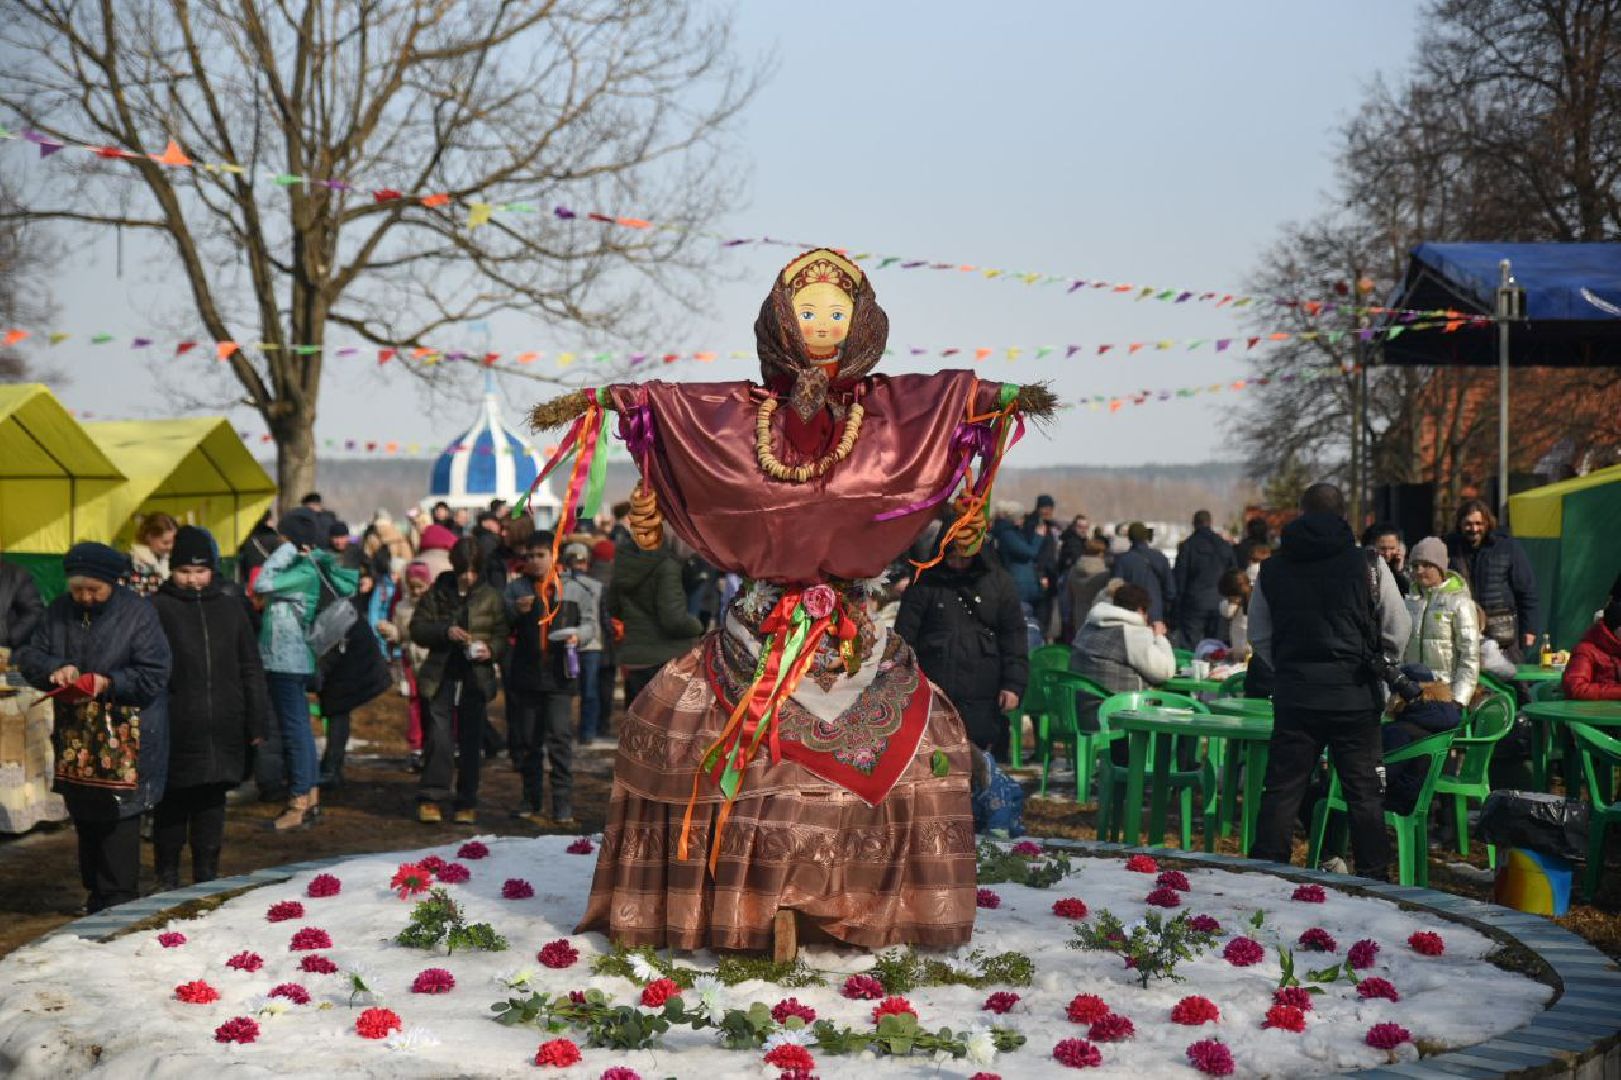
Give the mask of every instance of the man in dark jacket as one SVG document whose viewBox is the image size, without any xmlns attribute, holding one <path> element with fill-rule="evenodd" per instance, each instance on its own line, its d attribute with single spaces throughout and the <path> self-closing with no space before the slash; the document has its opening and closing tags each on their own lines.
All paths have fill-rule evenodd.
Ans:
<svg viewBox="0 0 1621 1080">
<path fill-rule="evenodd" d="M 138 726 L 115 711 L 116 735 L 108 731 L 106 718 L 89 723 L 84 708 L 57 698 L 54 741 L 59 770 L 58 785 L 77 830 L 80 873 L 90 914 L 137 898 L 140 861 L 139 816 L 154 807 L 164 791 L 168 762 L 167 687 L 173 658 L 158 617 L 150 604 L 117 582 L 130 571 L 128 557 L 100 543 L 81 542 L 69 550 L 63 561 L 69 591 L 52 602 L 29 643 L 14 655 L 18 668 L 34 688 L 49 691 L 80 683 L 81 675 L 89 680 L 97 709 L 124 707 L 139 710 Z M 106 761 L 122 756 L 135 741 L 135 783 L 129 787 L 125 770 L 106 767 Z M 65 757 L 77 741 L 77 766 L 70 768 Z"/>
<path fill-rule="evenodd" d="M 1174 573 L 1178 634 L 1182 647 L 1192 649 L 1203 639 L 1224 637 L 1223 621 L 1220 615 L 1221 599 L 1218 588 L 1222 575 L 1236 565 L 1234 548 L 1212 530 L 1210 511 L 1200 509 L 1192 518 L 1193 531 L 1179 547 Z"/>
<path fill-rule="evenodd" d="M 1010 727 L 1006 714 L 1018 706 L 1028 679 L 1028 640 L 1021 606 L 1012 577 L 981 549 L 967 555 L 958 547 L 940 564 L 927 570 L 903 593 L 894 629 L 913 649 L 924 674 L 946 694 L 962 717 L 970 740 L 1004 763 L 1008 758 Z"/>
<path fill-rule="evenodd" d="M 573 703 L 579 686 L 578 652 L 571 673 L 569 653 L 581 644 L 579 633 L 583 620 L 578 583 L 565 581 L 552 618 L 543 623 L 548 611 L 540 589 L 552 569 L 553 532 L 536 531 L 527 543 L 524 573 L 509 582 L 503 597 L 514 634 L 508 662 L 504 665 L 509 742 L 520 749 L 518 766 L 522 779 L 522 800 L 511 816 L 541 827 L 572 824 Z M 544 774 L 549 759 L 551 795 L 549 812 L 543 811 Z M 557 641 L 551 635 L 573 630 Z"/>
<path fill-rule="evenodd" d="M 189 835 L 194 883 L 217 878 L 224 831 L 227 792 L 241 782 L 247 770 L 249 746 L 263 741 L 270 706 L 257 640 L 239 598 L 226 593 L 217 579 L 215 548 L 206 530 L 187 525 L 178 530 L 170 560 L 171 575 L 152 600 L 174 659 L 169 682 L 170 747 L 167 787 L 153 814 L 154 867 L 160 891 L 179 888 L 181 854 Z"/>
<path fill-rule="evenodd" d="M 334 602 L 348 603 L 355 608 L 357 616 L 340 644 L 321 659 L 318 699 L 326 728 L 326 743 L 320 762 L 318 786 L 327 792 L 341 788 L 353 712 L 390 689 L 393 684 L 392 673 L 367 616 L 377 580 L 375 566 L 362 566 L 357 592 Z"/>
<path fill-rule="evenodd" d="M 44 616 L 45 606 L 29 573 L 19 566 L 0 561 L 0 646 L 16 649 L 29 642 L 35 628 Z"/>
<path fill-rule="evenodd" d="M 1022 528 L 1025 535 L 1036 548 L 1035 573 L 1040 594 L 1035 604 L 1033 614 L 1045 637 L 1049 635 L 1053 604 L 1058 592 L 1060 576 L 1060 557 L 1059 532 L 1054 521 L 1055 501 L 1051 495 L 1043 493 L 1037 496 L 1034 509 L 1024 520 Z"/>
<path fill-rule="evenodd" d="M 1538 631 L 1538 598 L 1534 572 L 1522 546 L 1504 529 L 1499 529 L 1490 509 L 1481 499 L 1468 499 L 1459 506 L 1455 531 L 1445 538 L 1451 567 L 1465 577 L 1475 601 L 1487 616 L 1481 633 L 1497 642 L 1504 655 L 1517 662 L 1535 645 Z"/>
<path fill-rule="evenodd" d="M 625 701 L 628 708 L 668 661 L 689 651 L 704 631 L 703 624 L 690 612 L 682 581 L 682 564 L 665 541 L 653 550 L 643 550 L 632 541 L 618 546 L 614 560 L 615 570 L 606 592 L 606 607 L 610 617 L 621 620 L 625 632 L 618 649 L 618 659 L 625 673 Z"/>
<path fill-rule="evenodd" d="M 1268 664 L 1273 674 L 1274 727 L 1252 858 L 1289 863 L 1293 829 L 1312 772 L 1326 744 L 1343 786 L 1358 874 L 1383 880 L 1388 873 L 1389 851 L 1377 768 L 1380 762 L 1384 686 L 1376 665 L 1378 656 L 1399 659 L 1411 633 L 1411 618 L 1383 559 L 1371 558 L 1359 547 L 1345 519 L 1345 496 L 1330 483 L 1311 485 L 1301 497 L 1302 515 L 1283 529 L 1281 553 L 1264 563 L 1251 599 L 1249 633 L 1254 652 Z"/>
<path fill-rule="evenodd" d="M 1153 534 L 1142 521 L 1130 523 L 1126 534 L 1131 547 L 1116 558 L 1113 568 L 1113 576 L 1146 589 L 1149 596 L 1149 619 L 1156 633 L 1166 634 L 1168 621 L 1175 609 L 1178 598 L 1170 564 L 1164 555 L 1149 544 Z"/>
</svg>

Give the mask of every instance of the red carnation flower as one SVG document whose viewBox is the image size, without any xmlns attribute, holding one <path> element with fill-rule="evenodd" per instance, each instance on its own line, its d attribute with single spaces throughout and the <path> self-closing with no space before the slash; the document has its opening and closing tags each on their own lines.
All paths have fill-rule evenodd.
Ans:
<svg viewBox="0 0 1621 1080">
<path fill-rule="evenodd" d="M 1083 1039 L 1063 1039 L 1055 1045 L 1053 1051 L 1053 1058 L 1061 1064 L 1071 1068 L 1099 1067 L 1102 1063 L 1101 1051 L 1093 1044 Z"/>
<path fill-rule="evenodd" d="M 1002 1080 L 1001 1075 L 982 1071 L 973 1074 L 970 1080 Z"/>
<path fill-rule="evenodd" d="M 1313 1012 L 1312 996 L 1307 989 L 1297 986 L 1279 988 L 1273 994 L 1273 1004 L 1287 1006 L 1297 1009 L 1302 1012 Z"/>
<path fill-rule="evenodd" d="M 220 996 L 219 992 L 205 981 L 195 980 L 180 985 L 175 988 L 175 996 L 179 1001 L 190 1004 L 208 1004 L 218 1000 Z"/>
<path fill-rule="evenodd" d="M 1191 891 L 1191 885 L 1184 872 L 1176 870 L 1170 870 L 1160 873 L 1156 879 L 1156 886 L 1173 889 L 1182 892 Z"/>
<path fill-rule="evenodd" d="M 503 884 L 501 892 L 504 899 L 517 900 L 532 898 L 534 894 L 533 887 L 525 880 L 517 878 L 509 878 Z"/>
<path fill-rule="evenodd" d="M 327 873 L 321 873 L 311 880 L 306 891 L 307 896 L 314 898 L 323 898 L 338 895 L 341 890 L 341 880 L 335 876 Z"/>
<path fill-rule="evenodd" d="M 581 854 L 588 855 L 593 853 L 594 847 L 589 837 L 585 836 L 581 836 L 574 840 L 566 847 L 565 852 L 571 854 Z"/>
<path fill-rule="evenodd" d="M 218 1026 L 214 1033 L 214 1040 L 219 1043 L 235 1043 L 246 1044 L 255 1042 L 260 1033 L 260 1028 L 256 1021 L 248 1017 L 235 1017 Z"/>
<path fill-rule="evenodd" d="M 1203 1074 L 1214 1076 L 1229 1076 L 1235 1071 L 1235 1065 L 1230 1049 L 1223 1043 L 1213 1038 L 1192 1044 L 1186 1049 L 1186 1055 L 1191 1065 Z"/>
<path fill-rule="evenodd" d="M 462 844 L 457 851 L 457 859 L 478 860 L 488 857 L 489 847 L 481 841 L 471 840 Z"/>
<path fill-rule="evenodd" d="M 166 949 L 173 948 L 186 944 L 187 940 L 184 934 L 177 932 L 166 932 L 158 935 L 157 940 L 160 946 Z"/>
<path fill-rule="evenodd" d="M 386 1038 L 391 1032 L 404 1029 L 401 1019 L 394 1011 L 384 1008 L 367 1008 L 358 1016 L 355 1027 L 357 1034 L 363 1038 L 376 1040 Z"/>
<path fill-rule="evenodd" d="M 982 1011 L 990 1011 L 999 1015 L 1007 1013 L 1020 1001 L 1020 997 L 1017 993 L 1006 991 L 1000 991 L 992 994 L 988 997 L 982 1007 Z"/>
<path fill-rule="evenodd" d="M 1173 1007 L 1170 1016 L 1173 1023 L 1188 1026 L 1196 1026 L 1212 1022 L 1218 1022 L 1220 1018 L 1219 1008 L 1207 998 L 1199 995 L 1192 995 L 1182 999 Z"/>
<path fill-rule="evenodd" d="M 390 883 L 390 887 L 396 891 L 400 899 L 404 900 L 427 891 L 433 883 L 433 873 L 421 864 L 405 863 L 398 867 Z"/>
<path fill-rule="evenodd" d="M 307 973 L 326 974 L 334 974 L 338 972 L 339 968 L 332 960 L 325 956 L 313 953 L 302 957 L 300 964 L 300 970 Z"/>
<path fill-rule="evenodd" d="M 244 951 L 233 956 L 227 960 L 226 966 L 233 969 L 248 972 L 255 972 L 262 968 L 264 961 L 258 954 L 248 951 Z"/>
<path fill-rule="evenodd" d="M 1348 964 L 1355 969 L 1365 969 L 1371 967 L 1377 954 L 1380 950 L 1379 944 L 1371 939 L 1361 939 L 1352 945 L 1348 953 Z"/>
<path fill-rule="evenodd" d="M 417 865 L 423 869 L 436 876 L 440 873 L 447 864 L 445 860 L 437 855 L 430 855 L 418 861 Z"/>
<path fill-rule="evenodd" d="M 1151 891 L 1145 899 L 1145 903 L 1151 906 L 1166 908 L 1172 908 L 1179 907 L 1181 903 L 1181 895 L 1176 889 L 1167 887 L 1159 887 Z"/>
<path fill-rule="evenodd" d="M 1127 1040 L 1134 1035 L 1134 1024 L 1127 1016 L 1111 1012 L 1093 1022 L 1088 1030 L 1088 1038 L 1094 1042 L 1118 1042 Z"/>
<path fill-rule="evenodd" d="M 1066 1008 L 1067 1019 L 1078 1024 L 1091 1024 L 1105 1016 L 1109 1015 L 1111 1010 L 1101 997 L 1089 994 L 1079 994 L 1070 1001 Z"/>
<path fill-rule="evenodd" d="M 1012 855 L 1028 858 L 1040 858 L 1044 853 L 1042 847 L 1033 841 L 1021 840 L 1013 845 L 1011 851 Z"/>
<path fill-rule="evenodd" d="M 295 932 L 290 942 L 289 949 L 293 951 L 302 951 L 333 948 L 333 941 L 326 930 L 316 927 L 305 927 Z"/>
<path fill-rule="evenodd" d="M 273 904 L 268 910 L 266 916 L 267 921 L 274 923 L 302 918 L 304 914 L 303 904 L 295 900 L 287 900 Z"/>
<path fill-rule="evenodd" d="M 1357 987 L 1358 995 L 1364 999 L 1383 998 L 1395 1002 L 1400 1002 L 1400 995 L 1392 983 L 1382 977 L 1368 977 L 1360 982 Z"/>
<path fill-rule="evenodd" d="M 268 997 L 282 997 L 292 1002 L 296 1005 L 308 1005 L 312 997 L 306 989 L 297 983 L 283 983 L 275 986 L 269 991 Z"/>
<path fill-rule="evenodd" d="M 1158 872 L 1159 868 L 1157 863 L 1152 857 L 1142 854 L 1130 856 L 1125 864 L 1125 869 L 1132 872 L 1152 874 Z"/>
<path fill-rule="evenodd" d="M 1411 1041 L 1411 1034 L 1407 1029 L 1396 1023 L 1381 1023 L 1371 1026 L 1365 1036 L 1366 1044 L 1377 1049 L 1390 1050 L 1403 1043 Z"/>
<path fill-rule="evenodd" d="M 615 1066 L 607 1069 L 601 1075 L 600 1080 L 641 1080 L 640 1075 L 633 1069 L 621 1066 Z"/>
<path fill-rule="evenodd" d="M 764 1063 L 785 1070 L 802 1070 L 807 1072 L 815 1067 L 814 1058 L 806 1048 L 797 1044 L 785 1043 L 774 1048 L 764 1055 Z"/>
<path fill-rule="evenodd" d="M 1239 967 L 1252 966 L 1265 958 L 1265 949 L 1257 942 L 1247 937 L 1240 936 L 1231 939 L 1223 949 L 1223 956 L 1232 966 Z"/>
<path fill-rule="evenodd" d="M 885 996 L 885 991 L 881 981 L 869 975 L 856 974 L 849 977 L 846 981 L 841 991 L 842 995 L 847 998 L 859 1000 L 876 1000 Z"/>
<path fill-rule="evenodd" d="M 1306 1024 L 1305 1013 L 1302 1009 L 1288 1005 L 1274 1004 L 1266 1014 L 1262 1027 L 1279 1029 L 1297 1033 L 1303 1032 Z"/>
<path fill-rule="evenodd" d="M 1294 890 L 1291 899 L 1298 902 L 1317 903 L 1326 903 L 1326 892 L 1320 885 L 1300 885 Z"/>
<path fill-rule="evenodd" d="M 1333 953 L 1337 951 L 1337 941 L 1324 929 L 1317 927 L 1312 927 L 1303 932 L 1297 940 L 1300 947 L 1309 951 Z"/>
<path fill-rule="evenodd" d="M 872 1009 L 872 1023 L 877 1024 L 883 1016 L 890 1015 L 908 1014 L 917 1017 L 916 1010 L 905 997 L 897 996 L 892 996 L 884 999 Z"/>
<path fill-rule="evenodd" d="M 1221 926 L 1218 920 L 1207 914 L 1199 914 L 1191 918 L 1187 925 L 1192 930 L 1203 933 L 1216 934 L 1221 932 Z"/>
<path fill-rule="evenodd" d="M 679 985 L 672 979 L 667 977 L 661 977 L 644 987 L 641 994 L 641 1004 L 648 1007 L 655 1008 L 661 1007 L 672 997 L 679 996 L 681 992 Z"/>
<path fill-rule="evenodd" d="M 772 1019 L 779 1024 L 785 1024 L 790 1017 L 798 1017 L 808 1025 L 814 1022 L 817 1014 L 814 1009 L 797 1001 L 793 996 L 778 1002 L 771 1011 Z"/>
<path fill-rule="evenodd" d="M 547 1041 L 539 1046 L 534 1062 L 538 1066 L 568 1067 L 578 1063 L 583 1059 L 578 1047 L 573 1041 L 563 1038 Z"/>
<path fill-rule="evenodd" d="M 1422 955 L 1429 956 L 1441 956 L 1444 952 L 1444 942 L 1439 934 L 1427 931 L 1419 931 L 1411 935 L 1408 942 L 1412 949 Z"/>
<path fill-rule="evenodd" d="M 459 884 L 469 882 L 471 875 L 469 869 L 460 863 L 447 863 L 436 875 L 439 882 L 447 884 Z"/>
<path fill-rule="evenodd" d="M 1085 918 L 1088 913 L 1087 905 L 1078 897 L 1065 897 L 1053 903 L 1052 908 L 1052 913 L 1063 918 L 1078 919 Z"/>
<path fill-rule="evenodd" d="M 566 939 L 558 939 L 544 945 L 537 955 L 538 961 L 548 968 L 560 969 L 572 966 L 579 958 L 578 950 Z"/>
<path fill-rule="evenodd" d="M 979 888 L 976 892 L 976 904 L 978 908 L 995 910 L 1000 907 L 1001 897 L 993 890 L 986 888 Z"/>
<path fill-rule="evenodd" d="M 428 968 L 420 972 L 414 979 L 410 989 L 413 993 L 434 994 L 447 993 L 455 987 L 455 978 L 451 972 L 442 968 Z"/>
</svg>

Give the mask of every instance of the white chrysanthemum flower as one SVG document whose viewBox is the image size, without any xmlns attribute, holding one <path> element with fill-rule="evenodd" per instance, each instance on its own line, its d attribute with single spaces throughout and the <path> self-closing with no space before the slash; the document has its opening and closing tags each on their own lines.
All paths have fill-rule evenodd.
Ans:
<svg viewBox="0 0 1621 1080">
<path fill-rule="evenodd" d="M 989 1030 L 973 1029 L 965 1035 L 966 1057 L 972 1063 L 978 1065 L 987 1065 L 992 1063 L 997 1055 L 997 1051 L 994 1038 Z"/>
<path fill-rule="evenodd" d="M 499 984 L 512 989 L 527 989 L 538 976 L 538 970 L 529 965 L 519 965 L 504 970 L 493 976 L 493 980 Z"/>
<path fill-rule="evenodd" d="M 256 995 L 246 1002 L 247 1009 L 252 1013 L 262 1016 L 277 1016 L 287 1012 L 292 1008 L 292 1003 L 289 999 L 282 997 L 272 997 L 264 995 Z"/>
<path fill-rule="evenodd" d="M 721 1012 L 721 994 L 724 987 L 718 978 L 710 975 L 699 975 L 694 978 L 690 992 L 695 1000 L 698 1010 L 711 1017 L 719 1016 Z"/>
<path fill-rule="evenodd" d="M 802 1028 L 782 1028 L 768 1036 L 764 1044 L 764 1050 L 768 1052 L 784 1045 L 809 1046 L 816 1042 L 817 1037 L 814 1031 L 808 1027 Z"/>
<path fill-rule="evenodd" d="M 972 978 L 980 978 L 983 973 L 979 964 L 969 958 L 958 956 L 942 958 L 940 962 L 954 973 Z"/>
<path fill-rule="evenodd" d="M 662 973 L 641 954 L 631 954 L 628 959 L 631 970 L 635 978 L 643 982 L 652 982 L 662 977 Z"/>
<path fill-rule="evenodd" d="M 439 1045 L 441 1040 L 429 1030 L 421 1027 L 415 1026 L 389 1034 L 384 1044 L 392 1051 L 408 1052 Z"/>
</svg>

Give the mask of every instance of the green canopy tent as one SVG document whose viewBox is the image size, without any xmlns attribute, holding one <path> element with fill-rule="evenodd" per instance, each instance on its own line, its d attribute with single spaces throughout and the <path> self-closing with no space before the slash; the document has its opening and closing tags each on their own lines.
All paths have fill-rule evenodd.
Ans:
<svg viewBox="0 0 1621 1080">
<path fill-rule="evenodd" d="M 210 417 L 144 421 L 111 421 L 86 424 L 84 429 L 126 472 L 129 481 L 112 494 L 108 505 L 109 542 L 127 547 L 142 517 L 164 511 L 183 523 L 203 526 L 212 532 L 223 554 L 228 557 L 243 543 L 258 518 L 272 505 L 276 492 L 275 483 L 250 453 L 226 418 Z"/>
<path fill-rule="evenodd" d="M 1510 513 L 1514 534 L 1525 548 L 1535 572 L 1544 613 L 1544 623 L 1556 647 L 1571 649 L 1587 629 L 1621 568 L 1621 544 L 1617 544 L 1616 529 L 1621 523 L 1621 465 L 1510 497 Z"/>
</svg>

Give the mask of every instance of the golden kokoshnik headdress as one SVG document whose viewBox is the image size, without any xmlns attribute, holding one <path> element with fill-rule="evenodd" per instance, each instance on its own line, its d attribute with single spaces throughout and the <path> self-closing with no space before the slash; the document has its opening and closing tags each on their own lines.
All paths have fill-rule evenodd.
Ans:
<svg viewBox="0 0 1621 1080">
<path fill-rule="evenodd" d="M 830 384 L 857 378 L 874 369 L 887 344 L 888 322 L 886 313 L 877 305 L 872 285 L 858 266 L 839 253 L 828 249 L 812 249 L 788 263 L 774 281 L 772 290 L 763 303 L 755 327 L 762 377 L 768 382 L 780 378 L 792 382 L 789 403 L 798 415 L 806 421 L 824 406 Z M 832 378 L 807 352 L 794 317 L 793 296 L 808 285 L 830 283 L 851 297 L 853 309 L 849 331 L 837 355 L 837 373 Z"/>
</svg>

